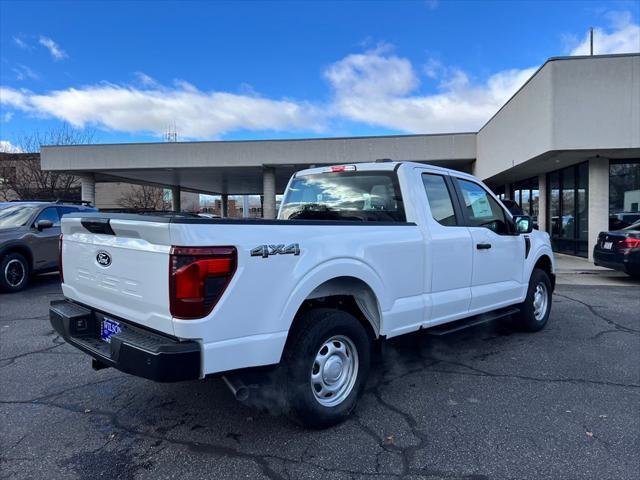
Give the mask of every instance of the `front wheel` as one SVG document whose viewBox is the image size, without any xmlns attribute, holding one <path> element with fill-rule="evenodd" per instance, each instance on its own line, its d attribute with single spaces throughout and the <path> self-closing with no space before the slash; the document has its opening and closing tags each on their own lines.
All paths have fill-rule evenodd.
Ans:
<svg viewBox="0 0 640 480">
<path fill-rule="evenodd" d="M 551 282 L 548 275 L 544 270 L 538 269 L 534 269 L 530 278 L 527 294 L 524 302 L 520 306 L 520 312 L 515 316 L 519 327 L 526 331 L 533 332 L 538 331 L 544 328 L 548 320 L 550 313 L 552 301 L 552 291 Z"/>
<path fill-rule="evenodd" d="M 365 385 L 369 370 L 371 342 L 365 329 L 355 317 L 343 311 L 323 308 L 306 312 L 293 330 L 285 351 L 284 360 L 287 376 L 286 394 L 288 406 L 295 419 L 304 425 L 313 428 L 325 428 L 344 421 L 354 408 Z"/>
<path fill-rule="evenodd" d="M 23 290 L 28 284 L 30 272 L 28 263 L 24 256 L 18 253 L 9 253 L 0 259 L 0 291 L 12 293 Z"/>
</svg>

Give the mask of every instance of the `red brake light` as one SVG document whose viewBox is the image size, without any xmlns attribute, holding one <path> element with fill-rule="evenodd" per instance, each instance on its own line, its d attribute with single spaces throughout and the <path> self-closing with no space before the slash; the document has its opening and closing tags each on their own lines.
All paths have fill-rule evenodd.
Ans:
<svg viewBox="0 0 640 480">
<path fill-rule="evenodd" d="M 184 319 L 192 319 L 201 318 L 209 314 L 226 288 L 235 271 L 237 255 L 235 247 L 172 247 L 170 257 L 169 281 L 170 293 L 170 311 L 174 317 Z"/>
<path fill-rule="evenodd" d="M 58 248 L 58 264 L 60 279 L 61 283 L 64 283 L 64 278 L 63 269 L 62 258 L 63 236 L 61 233 L 59 237 Z"/>
<path fill-rule="evenodd" d="M 640 238 L 633 238 L 629 237 L 617 242 L 616 246 L 617 250 L 627 250 L 635 248 L 640 248 Z"/>
<path fill-rule="evenodd" d="M 324 171 L 329 171 L 334 173 L 338 172 L 353 171 L 357 170 L 355 165 L 336 165 L 338 166 L 333 166 L 329 167 L 329 169 Z"/>
</svg>

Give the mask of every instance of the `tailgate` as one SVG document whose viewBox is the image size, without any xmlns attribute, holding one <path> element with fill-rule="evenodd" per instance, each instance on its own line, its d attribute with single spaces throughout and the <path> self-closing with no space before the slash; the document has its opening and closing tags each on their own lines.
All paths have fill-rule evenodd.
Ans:
<svg viewBox="0 0 640 480">
<path fill-rule="evenodd" d="M 62 261 L 64 280 L 62 287 L 66 297 L 108 314 L 169 334 L 173 334 L 172 318 L 169 309 L 169 254 L 171 246 L 169 222 L 117 218 L 109 218 L 102 213 L 98 216 L 65 216 L 62 221 L 63 242 L 62 247 Z"/>
</svg>

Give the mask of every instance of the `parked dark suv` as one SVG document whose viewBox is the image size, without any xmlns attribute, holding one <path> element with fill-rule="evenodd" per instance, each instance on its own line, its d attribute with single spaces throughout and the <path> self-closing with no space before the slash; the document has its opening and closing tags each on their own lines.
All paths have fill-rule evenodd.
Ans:
<svg viewBox="0 0 640 480">
<path fill-rule="evenodd" d="M 60 218 L 67 213 L 82 211 L 97 211 L 92 207 L 83 205 L 55 202 L 9 202 L 0 204 L 0 291 L 9 292 L 18 292 L 26 287 L 32 274 L 50 272 L 58 269 L 58 242 L 60 234 Z"/>
</svg>

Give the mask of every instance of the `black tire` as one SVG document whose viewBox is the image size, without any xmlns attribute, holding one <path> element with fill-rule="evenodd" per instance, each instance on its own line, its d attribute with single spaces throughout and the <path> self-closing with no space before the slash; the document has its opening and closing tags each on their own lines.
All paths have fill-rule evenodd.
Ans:
<svg viewBox="0 0 640 480">
<path fill-rule="evenodd" d="M 14 293 L 22 290 L 28 285 L 30 276 L 30 269 L 29 264 L 23 255 L 16 253 L 8 253 L 0 259 L 0 291 Z"/>
<path fill-rule="evenodd" d="M 527 294 L 524 302 L 519 305 L 520 311 L 515 317 L 518 327 L 522 330 L 530 332 L 535 332 L 543 329 L 546 325 L 550 314 L 552 303 L 552 288 L 550 279 L 548 275 L 544 270 L 538 269 L 534 269 L 530 278 Z M 539 288 L 541 288 L 546 296 L 546 301 L 543 314 L 539 307 L 533 303 L 536 301 L 536 291 L 541 295 Z"/>
<path fill-rule="evenodd" d="M 283 356 L 286 384 L 286 397 L 288 409 L 294 420 L 307 427 L 319 429 L 335 425 L 345 420 L 353 410 L 365 386 L 369 371 L 371 348 L 371 341 L 365 329 L 357 319 L 348 313 L 333 309 L 323 308 L 308 311 L 299 319 L 292 331 Z M 338 384 L 344 385 L 334 398 L 319 398 L 324 390 L 319 384 L 325 385 L 327 378 L 333 379 L 338 374 L 331 387 Z M 338 340 L 329 344 L 338 348 L 334 354 L 325 349 L 327 342 L 333 338 Z M 321 350 L 325 350 L 324 359 L 324 369 L 320 370 L 317 356 L 322 356 Z M 355 349 L 356 355 L 349 356 L 344 353 Z M 340 401 L 334 405 L 326 405 L 332 401 Z M 316 379 L 312 381 L 312 375 L 315 370 Z M 357 369 L 348 367 L 355 364 Z"/>
</svg>

